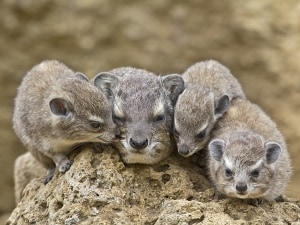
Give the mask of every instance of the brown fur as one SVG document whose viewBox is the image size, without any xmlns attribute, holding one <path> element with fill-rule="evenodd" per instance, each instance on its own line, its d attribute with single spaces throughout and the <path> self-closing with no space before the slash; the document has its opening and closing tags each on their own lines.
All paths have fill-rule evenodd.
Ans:
<svg viewBox="0 0 300 225">
<path fill-rule="evenodd" d="M 156 163 L 166 158 L 173 151 L 173 145 L 171 131 L 173 116 L 173 107 L 178 95 L 181 93 L 184 87 L 182 79 L 179 75 L 171 75 L 160 77 L 154 74 L 144 70 L 128 67 L 111 70 L 109 73 L 104 73 L 97 75 L 94 79 L 95 85 L 107 90 L 107 96 L 111 98 L 113 103 L 113 108 L 114 120 L 120 128 L 122 135 L 121 141 L 115 145 L 119 151 L 122 158 L 126 163 L 136 163 L 151 164 Z"/>
<path fill-rule="evenodd" d="M 14 183 L 15 201 L 17 205 L 20 201 L 22 196 L 22 193 L 27 184 L 33 179 L 41 176 L 41 174 L 45 174 L 46 172 L 45 168 L 34 158 L 30 152 L 28 152 L 21 155 L 15 160 L 14 169 Z"/>
<path fill-rule="evenodd" d="M 231 106 L 224 116 L 219 120 L 212 135 L 212 140 L 209 145 L 210 157 L 209 163 L 211 180 L 215 185 L 218 191 L 226 195 L 233 197 L 249 199 L 255 199 L 260 198 L 269 200 L 273 200 L 282 194 L 289 180 L 291 173 L 291 168 L 289 156 L 284 139 L 274 122 L 256 105 L 242 99 L 234 99 Z"/>
<path fill-rule="evenodd" d="M 41 63 L 34 67 L 27 73 L 18 89 L 13 116 L 13 128 L 20 139 L 27 148 L 40 163 L 48 170 L 48 174 L 45 180 L 46 184 L 52 177 L 56 166 L 60 172 L 64 172 L 68 170 L 72 163 L 67 157 L 67 154 L 80 144 L 86 142 L 101 142 L 106 143 L 116 141 L 116 135 L 118 132 L 115 125 L 112 120 L 111 106 L 104 94 L 91 84 L 83 74 L 75 73 L 63 64 L 54 60 L 48 60 Z"/>
<path fill-rule="evenodd" d="M 210 60 L 197 63 L 188 68 L 182 75 L 185 83 L 186 89 L 179 97 L 175 107 L 174 129 L 174 135 L 176 139 L 179 153 L 184 156 L 187 157 L 204 148 L 209 140 L 210 133 L 213 128 L 216 121 L 225 113 L 229 106 L 231 99 L 238 96 L 242 98 L 246 98 L 239 83 L 226 67 L 215 61 Z"/>
</svg>

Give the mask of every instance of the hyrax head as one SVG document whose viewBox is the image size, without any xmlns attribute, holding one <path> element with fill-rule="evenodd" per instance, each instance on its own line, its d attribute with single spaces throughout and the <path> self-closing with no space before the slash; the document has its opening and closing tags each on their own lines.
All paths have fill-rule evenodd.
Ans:
<svg viewBox="0 0 300 225">
<path fill-rule="evenodd" d="M 49 97 L 49 107 L 52 117 L 52 122 L 56 128 L 55 133 L 62 132 L 61 137 L 66 137 L 67 141 L 80 143 L 81 142 L 94 142 L 109 143 L 117 141 L 117 136 L 119 135 L 119 131 L 112 119 L 112 114 L 110 102 L 100 90 L 87 81 L 89 80 L 82 74 L 77 73 L 75 78 L 68 78 L 60 81 L 54 94 Z"/>
<path fill-rule="evenodd" d="M 231 197 L 235 197 L 245 199 L 267 198 L 267 196 L 274 187 L 274 175 L 276 167 L 275 163 L 280 156 L 281 150 L 281 146 L 275 142 L 265 142 L 260 135 L 247 132 L 240 132 L 232 136 L 228 141 L 217 139 L 210 142 L 208 147 L 210 154 L 210 174 L 214 183 L 219 191 Z"/>
<path fill-rule="evenodd" d="M 206 87 L 200 86 L 188 86 L 185 90 L 179 97 L 176 104 L 174 112 L 174 128 L 173 132 L 177 145 L 178 152 L 183 156 L 187 157 L 204 148 L 209 140 L 211 130 L 213 129 L 214 125 L 218 118 L 222 116 L 227 110 L 229 105 L 229 97 L 225 95 L 216 98 L 212 90 Z"/>
<path fill-rule="evenodd" d="M 101 89 L 106 90 L 107 95 L 113 100 L 113 112 L 114 120 L 120 128 L 122 137 L 121 142 L 116 145 L 120 153 L 123 160 L 127 163 L 137 163 L 152 164 L 160 161 L 168 156 L 172 150 L 172 143 L 170 134 L 171 130 L 173 113 L 173 106 L 179 94 L 183 91 L 184 85 L 182 78 L 178 75 L 170 75 L 162 77 L 156 76 L 149 72 L 143 70 L 131 68 L 120 68 L 112 71 L 112 73 L 100 73 L 94 79 L 94 84 Z"/>
</svg>

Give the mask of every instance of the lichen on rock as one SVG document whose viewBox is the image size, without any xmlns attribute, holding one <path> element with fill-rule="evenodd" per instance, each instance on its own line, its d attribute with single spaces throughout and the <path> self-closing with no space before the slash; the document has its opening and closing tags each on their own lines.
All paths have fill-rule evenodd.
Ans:
<svg viewBox="0 0 300 225">
<path fill-rule="evenodd" d="M 240 200 L 228 199 L 214 200 L 214 191 L 209 182 L 205 177 L 202 170 L 189 158 L 184 158 L 175 154 L 166 160 L 156 165 L 125 165 L 120 158 L 116 150 L 111 147 L 106 148 L 101 152 L 87 147 L 73 154 L 74 162 L 70 170 L 63 174 L 56 173 L 52 180 L 46 185 L 42 184 L 43 177 L 31 181 L 24 190 L 21 201 L 12 213 L 7 223 L 8 225 L 37 224 L 65 224 L 69 225 L 82 224 L 153 224 L 157 225 L 168 224 L 289 224 L 300 220 L 300 201 L 293 200 L 277 203 L 264 203 L 258 207 L 252 206 Z"/>
</svg>

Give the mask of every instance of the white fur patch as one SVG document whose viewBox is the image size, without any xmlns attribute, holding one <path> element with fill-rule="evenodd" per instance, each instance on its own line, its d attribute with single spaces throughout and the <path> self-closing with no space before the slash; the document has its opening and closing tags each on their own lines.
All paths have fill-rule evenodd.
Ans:
<svg viewBox="0 0 300 225">
<path fill-rule="evenodd" d="M 119 117 L 121 118 L 125 116 L 122 110 L 121 109 L 121 108 L 118 103 L 117 98 L 116 101 L 114 105 L 114 114 Z"/>
<path fill-rule="evenodd" d="M 176 117 L 174 119 L 174 126 L 177 131 L 179 131 L 180 130 L 178 126 L 178 123 Z"/>
<path fill-rule="evenodd" d="M 102 123 L 105 121 L 101 118 L 96 116 L 91 116 L 90 115 L 89 120 L 94 121 L 96 121 Z"/>
<path fill-rule="evenodd" d="M 128 148 L 129 150 L 131 147 L 127 142 L 127 140 L 125 139 L 121 139 L 120 141 L 123 146 L 126 150 L 126 152 Z"/>
<path fill-rule="evenodd" d="M 263 159 L 260 159 L 257 163 L 256 161 L 256 165 L 255 163 L 252 167 L 251 165 L 251 170 L 254 170 L 259 168 L 263 162 Z"/>
<path fill-rule="evenodd" d="M 203 131 L 207 128 L 208 124 L 208 120 L 206 123 L 202 125 L 200 129 L 199 128 L 198 133 L 202 132 Z"/>
<path fill-rule="evenodd" d="M 153 111 L 154 116 L 155 116 L 159 115 L 164 114 L 164 104 L 160 101 L 158 101 L 154 107 L 154 113 Z"/>
<path fill-rule="evenodd" d="M 233 162 L 229 159 L 226 157 L 224 157 L 225 165 L 228 169 L 233 170 L 234 166 L 233 167 Z"/>
</svg>

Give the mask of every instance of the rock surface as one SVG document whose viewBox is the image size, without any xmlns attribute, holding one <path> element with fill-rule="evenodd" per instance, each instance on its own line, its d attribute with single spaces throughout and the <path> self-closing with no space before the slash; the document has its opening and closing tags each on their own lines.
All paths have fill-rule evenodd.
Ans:
<svg viewBox="0 0 300 225">
<path fill-rule="evenodd" d="M 176 154 L 157 165 L 125 165 L 121 160 L 115 149 L 108 147 L 100 152 L 87 147 L 73 154 L 74 163 L 68 172 L 61 174 L 56 173 L 53 179 L 46 185 L 42 184 L 42 177 L 34 180 L 25 188 L 22 199 L 8 220 L 7 225 L 40 224 L 64 224 L 68 225 L 83 224 L 143 224 L 147 225 L 184 224 L 289 224 L 300 220 L 300 202 L 295 200 L 288 200 L 278 203 L 263 203 L 258 207 L 250 205 L 240 200 L 226 199 L 218 201 L 214 199 L 214 191 L 205 177 L 202 170 L 188 158 L 183 158 Z"/>
</svg>

